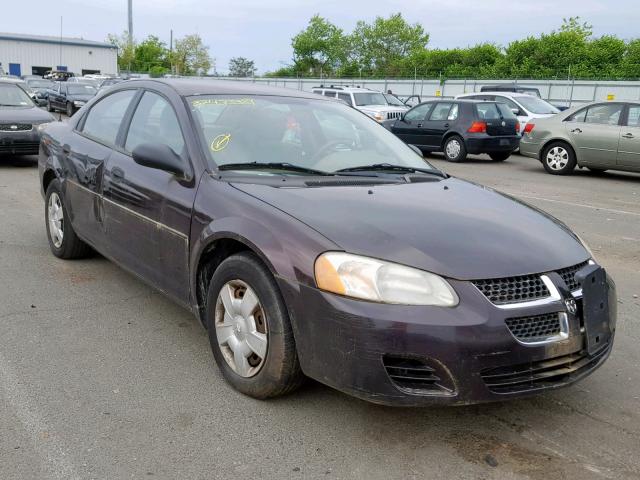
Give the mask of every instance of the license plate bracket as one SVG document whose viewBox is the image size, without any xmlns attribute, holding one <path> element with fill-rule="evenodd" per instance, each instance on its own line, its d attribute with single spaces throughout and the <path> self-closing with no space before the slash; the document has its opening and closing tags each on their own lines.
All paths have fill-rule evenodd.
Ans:
<svg viewBox="0 0 640 480">
<path fill-rule="evenodd" d="M 500 139 L 500 146 L 507 146 L 511 144 L 510 140 L 508 139 Z"/>
<path fill-rule="evenodd" d="M 608 302 L 609 294 L 609 288 L 606 273 L 604 269 L 596 265 L 588 265 L 576 273 L 576 279 L 582 284 L 583 320 L 585 332 L 587 352 L 590 356 L 600 350 L 609 340 L 611 335 L 609 306 Z"/>
</svg>

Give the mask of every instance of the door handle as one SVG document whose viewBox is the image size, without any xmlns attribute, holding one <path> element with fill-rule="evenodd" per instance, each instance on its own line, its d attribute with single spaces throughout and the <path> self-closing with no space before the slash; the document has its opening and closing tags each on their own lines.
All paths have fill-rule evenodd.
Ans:
<svg viewBox="0 0 640 480">
<path fill-rule="evenodd" d="M 449 123 L 445 123 L 444 126 L 445 128 L 449 128 L 450 124 L 449 126 Z"/>
<path fill-rule="evenodd" d="M 576 128 L 572 130 L 571 129 L 571 133 L 582 133 L 582 130 L 580 128 Z"/>
<path fill-rule="evenodd" d="M 117 182 L 124 180 L 125 175 L 123 170 L 122 169 L 118 167 L 114 167 L 111 171 L 111 175 L 114 181 Z"/>
<path fill-rule="evenodd" d="M 418 123 L 416 126 L 419 128 L 422 128 L 423 124 L 422 123 Z"/>
<path fill-rule="evenodd" d="M 625 138 L 629 139 L 634 138 L 634 135 L 630 133 L 625 133 L 627 134 L 623 134 L 622 137 Z"/>
</svg>

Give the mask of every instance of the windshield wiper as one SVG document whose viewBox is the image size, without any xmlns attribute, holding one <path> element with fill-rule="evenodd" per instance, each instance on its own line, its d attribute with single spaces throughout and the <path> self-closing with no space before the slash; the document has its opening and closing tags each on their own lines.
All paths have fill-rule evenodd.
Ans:
<svg viewBox="0 0 640 480">
<path fill-rule="evenodd" d="M 221 165 L 217 168 L 220 170 L 280 170 L 287 171 L 310 174 L 311 175 L 320 175 L 322 176 L 333 175 L 335 174 L 327 172 L 299 166 L 284 162 L 270 162 L 266 163 L 250 162 L 246 162 L 244 163 L 233 163 Z"/>
<path fill-rule="evenodd" d="M 445 173 L 435 170 L 410 167 L 385 163 L 378 163 L 380 164 L 375 164 L 341 169 L 334 172 L 335 173 L 358 172 L 364 172 L 368 171 L 377 172 L 385 172 L 385 171 L 397 173 L 421 173 L 438 176 L 444 178 L 449 178 Z"/>
</svg>

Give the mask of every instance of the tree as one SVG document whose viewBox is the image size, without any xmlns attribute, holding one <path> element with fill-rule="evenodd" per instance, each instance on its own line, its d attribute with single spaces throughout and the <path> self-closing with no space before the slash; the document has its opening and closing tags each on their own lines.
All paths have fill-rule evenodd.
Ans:
<svg viewBox="0 0 640 480">
<path fill-rule="evenodd" d="M 130 43 L 129 40 L 128 32 L 124 31 L 121 35 L 108 34 L 107 41 L 118 48 L 117 61 L 119 71 L 131 71 L 135 69 L 135 40 Z"/>
<path fill-rule="evenodd" d="M 585 41 L 592 36 L 593 30 L 593 26 L 586 22 L 580 23 L 580 16 L 575 17 L 563 18 L 563 23 L 560 28 L 560 32 L 567 32 L 575 34 L 580 37 Z"/>
<path fill-rule="evenodd" d="M 336 69 L 346 58 L 346 43 L 343 31 L 322 17 L 316 14 L 310 20 L 307 28 L 292 38 L 292 45 L 296 70 L 304 72 L 310 72 L 314 75 L 320 75 Z"/>
<path fill-rule="evenodd" d="M 134 55 L 136 71 L 145 72 L 158 71 L 162 69 L 168 69 L 169 65 L 168 56 L 168 51 L 164 42 L 161 42 L 157 36 L 150 35 L 136 46 Z"/>
<path fill-rule="evenodd" d="M 252 77 L 256 74 L 256 69 L 253 61 L 247 59 L 243 57 L 235 57 L 230 59 L 229 64 L 229 76 L 234 77 Z"/>
<path fill-rule="evenodd" d="M 387 18 L 377 17 L 371 25 L 363 21 L 359 21 L 350 37 L 351 61 L 356 63 L 361 68 L 377 75 L 393 75 L 401 72 L 400 64 L 403 59 L 425 49 L 429 39 L 428 35 L 420 24 L 409 25 L 399 12 Z"/>
<path fill-rule="evenodd" d="M 214 61 L 209 55 L 209 47 L 204 45 L 200 36 L 196 34 L 192 34 L 176 41 L 171 57 L 171 62 L 175 69 L 177 75 L 202 75 L 207 74 L 213 68 L 215 68 Z"/>
</svg>

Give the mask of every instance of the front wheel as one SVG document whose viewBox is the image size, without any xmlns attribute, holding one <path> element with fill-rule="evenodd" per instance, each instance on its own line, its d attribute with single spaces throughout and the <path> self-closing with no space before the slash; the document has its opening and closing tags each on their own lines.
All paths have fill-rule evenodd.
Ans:
<svg viewBox="0 0 640 480">
<path fill-rule="evenodd" d="M 220 264 L 214 273 L 209 286 L 206 311 L 208 334 L 214 357 L 226 381 L 239 391 L 254 398 L 263 399 L 284 395 L 296 389 L 303 381 L 288 313 L 276 282 L 271 273 L 255 254 L 245 252 L 229 257 Z"/>
<path fill-rule="evenodd" d="M 542 157 L 542 161 L 545 169 L 548 173 L 556 175 L 568 175 L 574 170 L 577 163 L 574 151 L 569 145 L 564 142 L 552 142 L 544 151 Z"/>
<path fill-rule="evenodd" d="M 464 141 L 461 137 L 457 135 L 453 135 L 446 140 L 444 147 L 444 151 L 445 157 L 448 161 L 455 162 L 461 162 L 465 160 L 467 155 L 466 147 Z"/>
<path fill-rule="evenodd" d="M 492 161 L 499 162 L 504 161 L 510 157 L 511 156 L 511 152 L 497 152 L 493 153 L 488 154 L 492 160 Z"/>
<path fill-rule="evenodd" d="M 67 259 L 81 258 L 87 256 L 91 251 L 90 247 L 77 236 L 69 220 L 68 211 L 64 203 L 64 198 L 61 190 L 59 181 L 56 179 L 51 182 L 47 189 L 45 197 L 45 219 L 47 236 L 52 253 L 58 258 Z"/>
<path fill-rule="evenodd" d="M 66 113 L 68 117 L 72 117 L 74 113 L 74 108 L 72 104 L 72 103 L 69 102 L 68 104 L 67 102 Z"/>
</svg>

